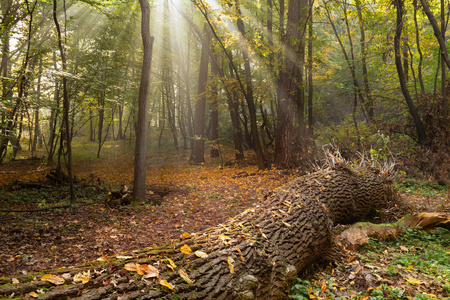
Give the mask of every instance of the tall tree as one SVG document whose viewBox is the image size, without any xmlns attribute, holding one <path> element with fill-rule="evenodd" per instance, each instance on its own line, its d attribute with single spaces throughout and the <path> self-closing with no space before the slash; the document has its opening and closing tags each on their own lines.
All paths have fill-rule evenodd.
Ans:
<svg viewBox="0 0 450 300">
<path fill-rule="evenodd" d="M 308 6 L 308 1 L 289 0 L 288 5 L 288 15 L 286 29 L 286 43 L 284 52 L 285 56 L 284 66 L 280 76 L 281 80 L 281 84 L 277 114 L 277 133 L 275 139 L 275 163 L 277 167 L 284 168 L 288 168 L 294 166 L 298 161 L 297 155 L 299 147 L 299 137 L 295 129 L 295 112 L 298 108 L 298 98 L 300 97 L 302 80 L 301 77 L 303 73 L 299 70 L 304 66 L 299 55 L 297 46 L 302 42 L 305 30 L 306 20 L 301 18 L 305 14 L 301 12 Z"/>
<path fill-rule="evenodd" d="M 200 62 L 199 76 L 197 98 L 195 105 L 194 116 L 194 130 L 193 145 L 190 158 L 190 163 L 197 164 L 205 163 L 204 154 L 205 125 L 206 99 L 206 85 L 208 78 L 209 55 L 210 39 L 210 27 L 205 23 L 203 33 L 202 46 Z"/>
<path fill-rule="evenodd" d="M 134 178 L 133 201 L 137 202 L 145 199 L 146 163 L 146 140 L 147 130 L 148 108 L 148 101 L 151 73 L 151 66 L 153 45 L 154 39 L 150 34 L 150 7 L 147 0 L 140 0 L 141 14 L 141 33 L 143 45 L 143 59 L 141 77 L 139 91 L 138 112 L 138 116 L 136 132 L 135 157 L 134 166 Z"/>
<path fill-rule="evenodd" d="M 396 31 L 394 39 L 395 63 L 400 83 L 401 89 L 403 94 L 409 110 L 414 122 L 416 129 L 418 142 L 421 144 L 425 141 L 426 137 L 426 133 L 425 128 L 411 97 L 406 84 L 406 80 L 402 63 L 400 48 L 400 44 L 403 25 L 403 8 L 404 4 L 403 0 L 396 0 Z"/>
<path fill-rule="evenodd" d="M 72 156 L 71 139 L 72 139 L 70 122 L 69 117 L 69 112 L 70 106 L 68 94 L 67 80 L 67 76 L 64 74 L 62 77 L 63 87 L 63 113 L 64 131 L 66 143 L 67 166 L 69 185 L 70 191 L 71 203 L 75 202 L 75 197 L 73 181 Z M 63 48 L 62 41 L 62 36 L 59 24 L 57 18 L 57 0 L 53 0 L 53 17 L 55 25 L 57 32 L 58 42 L 58 46 L 60 53 L 62 65 L 62 69 L 65 74 L 67 72 L 67 65 L 65 52 Z"/>
</svg>

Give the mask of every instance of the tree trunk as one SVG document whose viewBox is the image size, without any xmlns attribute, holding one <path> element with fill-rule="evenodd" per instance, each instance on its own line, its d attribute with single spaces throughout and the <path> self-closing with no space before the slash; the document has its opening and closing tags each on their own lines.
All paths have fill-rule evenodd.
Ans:
<svg viewBox="0 0 450 300">
<path fill-rule="evenodd" d="M 314 90 L 312 73 L 313 69 L 313 47 L 312 43 L 313 37 L 313 17 L 312 10 L 313 0 L 309 0 L 310 11 L 310 15 L 308 23 L 308 36 L 309 34 L 308 43 L 308 62 L 307 66 L 308 74 L 308 134 L 310 139 L 314 139 L 314 129 L 313 106 L 313 94 Z"/>
<path fill-rule="evenodd" d="M 416 38 L 416 47 L 419 55 L 418 70 L 418 76 L 421 92 L 422 93 L 426 92 L 425 91 L 424 83 L 423 81 L 422 70 L 423 56 L 420 44 L 419 27 L 418 21 L 417 18 L 417 0 L 413 0 L 414 12 L 414 19 Z"/>
<path fill-rule="evenodd" d="M 284 67 L 280 75 L 281 83 L 277 113 L 277 131 L 275 139 L 275 165 L 279 168 L 289 168 L 298 163 L 298 136 L 295 130 L 294 123 L 297 99 L 300 92 L 300 86 L 302 82 L 300 69 L 303 65 L 301 58 L 297 56 L 296 46 L 298 42 L 302 43 L 303 35 L 303 22 L 301 29 L 299 25 L 302 21 L 306 21 L 301 19 L 301 9 L 304 9 L 303 1 L 290 0 L 288 4 L 288 16 L 286 34 L 286 44 L 284 52 L 285 56 Z"/>
<path fill-rule="evenodd" d="M 421 120 L 407 87 L 403 69 L 402 64 L 400 49 L 400 44 L 403 22 L 403 0 L 396 0 L 397 16 L 397 22 L 396 33 L 394 39 L 395 61 L 396 66 L 400 83 L 401 89 L 413 120 L 416 128 L 418 143 L 421 144 L 425 141 L 426 137 L 426 132 L 422 120 Z"/>
<path fill-rule="evenodd" d="M 365 29 L 362 14 L 361 0 L 356 0 L 355 2 L 357 10 L 359 25 L 360 23 L 360 35 L 361 59 L 363 78 L 365 92 L 367 101 L 366 104 L 366 109 L 368 118 L 372 123 L 374 116 L 374 105 L 372 96 L 370 90 L 368 75 L 367 62 L 367 54 L 365 34 Z"/>
<path fill-rule="evenodd" d="M 139 91 L 138 114 L 135 149 L 134 172 L 133 202 L 137 202 L 145 199 L 146 175 L 146 139 L 147 129 L 148 107 L 148 101 L 151 72 L 151 66 L 153 42 L 153 38 L 150 34 L 150 7 L 147 0 L 140 0 L 141 14 L 141 34 L 143 42 L 143 51 L 144 53 L 142 67 L 141 79 Z"/>
<path fill-rule="evenodd" d="M 254 99 L 253 92 L 252 75 L 251 73 L 249 56 L 247 47 L 245 42 L 243 42 L 243 48 L 242 52 L 244 61 L 245 79 L 245 83 L 246 89 L 244 93 L 248 108 L 249 112 L 250 120 L 251 133 L 252 137 L 253 147 L 256 153 L 258 165 L 259 170 L 270 169 L 270 164 L 268 160 L 265 156 L 263 152 L 263 148 L 260 140 L 258 127 L 257 122 L 257 117 L 256 113 L 257 109 Z M 240 8 L 238 2 L 236 2 L 237 14 L 238 12 L 237 25 L 238 29 L 241 34 L 241 38 L 245 41 L 245 29 L 243 21 L 241 15 Z"/>
<path fill-rule="evenodd" d="M 75 196 L 73 180 L 72 158 L 71 141 L 72 134 L 69 120 L 69 112 L 70 106 L 68 94 L 67 81 L 67 77 L 62 75 L 63 89 L 63 119 L 64 125 L 65 139 L 67 143 L 66 147 L 67 162 L 66 164 L 68 175 L 70 194 L 71 199 L 70 204 L 73 204 L 75 200 Z M 62 69 L 64 73 L 67 71 L 67 68 L 65 52 L 62 45 L 62 40 L 61 33 L 56 13 L 57 9 L 57 0 L 53 0 L 53 17 L 58 37 L 58 46 L 60 53 L 62 65 Z M 61 141 L 64 139 L 61 137 Z M 61 142 L 61 147 L 63 144 Z"/>
<path fill-rule="evenodd" d="M 190 158 L 190 163 L 197 164 L 205 163 L 204 154 L 205 123 L 206 97 L 206 85 L 208 77 L 208 61 L 210 42 L 210 29 L 206 23 L 204 26 L 204 39 L 202 39 L 202 49 L 201 54 L 199 76 L 198 87 L 197 100 L 195 104 L 194 119 L 194 130 L 193 145 Z"/>
<path fill-rule="evenodd" d="M 108 299 L 126 294 L 126 299 L 255 299 L 263 300 L 287 299 L 289 291 L 299 272 L 315 261 L 324 259 L 332 252 L 333 238 L 331 227 L 339 223 L 348 223 L 365 219 L 377 210 L 387 207 L 392 195 L 391 185 L 380 178 L 371 170 L 339 168 L 335 170 L 329 169 L 301 177 L 278 189 L 277 193 L 222 225 L 197 233 L 165 247 L 155 247 L 142 252 L 132 261 L 141 264 L 154 265 L 160 272 L 157 280 L 138 280 L 135 272 L 125 272 L 122 262 L 117 265 L 107 262 L 108 268 L 118 270 L 113 274 L 107 274 L 91 280 L 90 286 L 79 284 L 58 287 L 48 292 L 41 299 L 53 299 L 64 296 L 79 297 L 78 299 Z"/>
<path fill-rule="evenodd" d="M 211 126 L 211 139 L 212 143 L 211 145 L 210 156 L 213 157 L 219 157 L 220 155 L 219 148 L 220 150 L 219 141 L 218 129 L 219 127 L 219 121 L 218 100 L 218 96 L 219 98 L 217 84 L 213 84 L 215 85 L 212 88 L 212 98 L 210 102 L 210 106 Z"/>
</svg>

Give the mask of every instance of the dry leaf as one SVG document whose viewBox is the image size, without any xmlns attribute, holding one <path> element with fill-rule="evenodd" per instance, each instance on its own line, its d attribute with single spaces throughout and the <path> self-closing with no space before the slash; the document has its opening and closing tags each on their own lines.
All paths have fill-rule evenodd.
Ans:
<svg viewBox="0 0 450 300">
<path fill-rule="evenodd" d="M 407 282 L 413 285 L 419 285 L 425 283 L 422 281 L 417 279 L 410 276 L 409 278 L 408 276 Z"/>
<path fill-rule="evenodd" d="M 181 269 L 180 270 L 179 268 L 178 273 L 188 284 L 194 283 L 193 282 L 188 276 L 186 272 Z"/>
<path fill-rule="evenodd" d="M 235 273 L 234 272 L 234 267 L 233 262 L 234 264 L 234 259 L 232 257 L 228 257 L 227 263 L 231 274 Z"/>
<path fill-rule="evenodd" d="M 190 234 L 188 233 L 183 233 L 181 236 L 182 239 L 185 239 L 190 237 Z"/>
<path fill-rule="evenodd" d="M 245 262 L 245 258 L 242 256 L 240 256 L 241 260 L 244 262 Z"/>
<path fill-rule="evenodd" d="M 19 284 L 20 283 L 18 279 L 16 278 L 12 278 L 12 284 Z"/>
<path fill-rule="evenodd" d="M 208 254 L 202 251 L 195 251 L 194 254 L 198 257 L 203 258 L 207 258 L 208 256 Z"/>
<path fill-rule="evenodd" d="M 168 263 L 169 261 L 168 267 L 172 269 L 172 271 L 177 268 L 176 264 L 170 259 L 167 259 Z"/>
<path fill-rule="evenodd" d="M 26 295 L 33 298 L 37 298 L 40 296 L 35 292 L 33 291 L 29 293 Z"/>
<path fill-rule="evenodd" d="M 288 223 L 282 220 L 282 222 L 285 226 L 290 227 L 292 226 Z"/>
<path fill-rule="evenodd" d="M 139 275 L 144 275 L 143 278 L 145 279 L 157 277 L 159 276 L 159 270 L 153 266 L 145 264 L 143 265 L 139 265 L 138 272 Z"/>
<path fill-rule="evenodd" d="M 137 269 L 139 266 L 139 264 L 133 263 L 127 263 L 129 264 L 125 264 L 124 267 L 126 270 L 131 271 L 136 271 L 137 273 Z"/>
<path fill-rule="evenodd" d="M 321 286 L 321 292 L 324 293 L 326 291 L 327 287 L 327 283 L 325 282 L 323 282 Z"/>
<path fill-rule="evenodd" d="M 52 283 L 56 285 L 60 285 L 64 284 L 65 280 L 61 277 L 49 274 L 45 274 L 47 275 L 42 276 L 40 280 L 42 281 L 46 281 Z"/>
<path fill-rule="evenodd" d="M 90 270 L 86 271 L 88 272 L 81 272 L 75 275 L 73 279 L 74 282 L 81 282 L 83 284 L 87 284 L 85 283 L 89 282 L 92 277 L 90 273 Z"/>
<path fill-rule="evenodd" d="M 192 251 L 189 246 L 185 245 L 181 247 L 180 250 L 181 252 L 186 254 L 190 254 Z"/>
<path fill-rule="evenodd" d="M 161 280 L 160 279 L 159 284 L 168 288 L 172 290 L 174 290 L 173 286 L 168 282 L 165 280 Z"/>
</svg>

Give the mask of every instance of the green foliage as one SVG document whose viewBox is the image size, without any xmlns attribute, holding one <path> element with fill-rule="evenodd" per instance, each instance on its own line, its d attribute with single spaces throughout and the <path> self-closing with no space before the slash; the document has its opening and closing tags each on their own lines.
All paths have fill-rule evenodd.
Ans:
<svg viewBox="0 0 450 300">
<path fill-rule="evenodd" d="M 385 282 L 362 290 L 353 288 L 347 284 L 342 287 L 335 277 L 348 276 L 343 274 L 336 275 L 334 271 L 329 270 L 320 280 L 314 279 L 297 279 L 297 283 L 292 287 L 291 292 L 293 299 L 341 299 L 343 289 L 346 295 L 344 299 L 393 299 L 443 299 L 438 293 L 431 289 L 423 288 L 431 285 L 431 281 L 442 291 L 450 291 L 450 247 L 450 231 L 439 228 L 429 233 L 420 229 L 407 229 L 396 240 L 386 241 L 371 240 L 369 244 L 362 247 L 360 260 L 372 268 L 374 274 Z M 334 269 L 340 272 L 347 270 L 346 264 L 340 264 Z"/>
</svg>

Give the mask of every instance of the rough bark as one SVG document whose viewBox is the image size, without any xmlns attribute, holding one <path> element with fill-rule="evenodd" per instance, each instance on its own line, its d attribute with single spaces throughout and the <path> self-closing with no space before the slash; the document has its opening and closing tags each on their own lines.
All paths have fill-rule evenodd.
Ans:
<svg viewBox="0 0 450 300">
<path fill-rule="evenodd" d="M 110 261 L 103 266 L 91 267 L 91 274 L 95 274 L 88 283 L 74 285 L 68 280 L 65 285 L 51 290 L 41 299 L 60 299 L 71 297 L 78 299 L 159 299 L 286 299 L 290 288 L 298 273 L 317 259 L 323 259 L 331 250 L 333 236 L 331 229 L 334 224 L 352 222 L 364 219 L 379 209 L 388 205 L 392 196 L 390 184 L 369 170 L 352 170 L 344 168 L 333 170 L 328 169 L 299 178 L 281 187 L 267 199 L 261 200 L 257 206 L 242 213 L 226 223 L 195 234 L 172 244 L 147 249 L 134 257 L 133 263 L 153 265 L 159 270 L 159 278 L 144 280 L 134 272 L 123 270 L 124 262 Z M 185 254 L 180 251 L 183 246 L 189 246 L 193 253 Z M 163 279 L 172 285 L 173 290 L 162 286 Z M 107 269 L 106 274 L 95 273 L 92 269 Z M 185 272 L 191 283 L 181 277 L 180 269 Z M 197 251 L 203 251 L 208 257 L 203 257 Z M 71 273 L 80 272 L 72 269 Z M 170 269 L 170 262 L 174 263 Z"/>
</svg>

